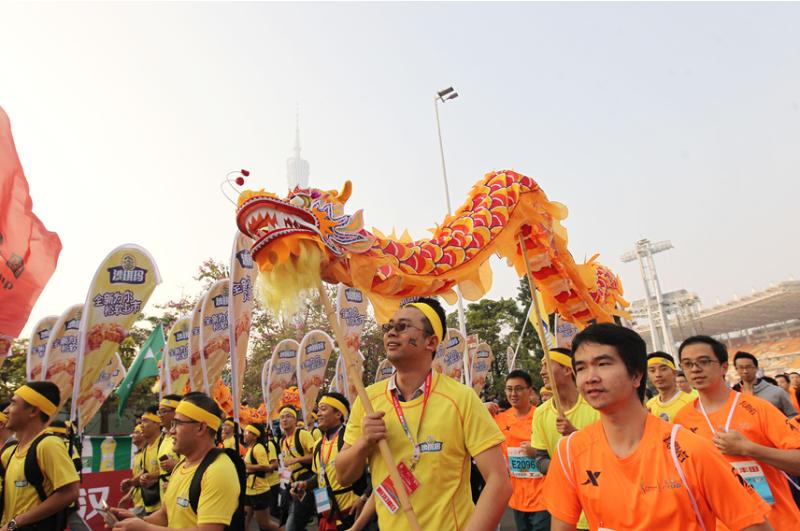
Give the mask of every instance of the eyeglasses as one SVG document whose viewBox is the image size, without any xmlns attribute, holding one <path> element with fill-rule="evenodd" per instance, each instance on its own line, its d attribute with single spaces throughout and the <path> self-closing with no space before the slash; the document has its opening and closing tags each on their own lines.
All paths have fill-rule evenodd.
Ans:
<svg viewBox="0 0 800 531">
<path fill-rule="evenodd" d="M 518 394 L 519 394 L 526 390 L 530 388 L 531 387 L 525 386 L 516 386 L 514 387 L 505 387 L 505 392 L 509 394 L 513 393 Z"/>
<path fill-rule="evenodd" d="M 387 323 L 382 325 L 381 327 L 384 334 L 388 334 L 393 329 L 398 333 L 402 333 L 408 328 L 414 328 L 426 332 L 423 328 L 401 321 L 396 323 Z"/>
<path fill-rule="evenodd" d="M 171 423 L 171 429 L 175 429 L 177 426 L 185 424 L 197 424 L 201 423 L 199 421 L 191 420 L 184 420 L 174 419 Z"/>
<path fill-rule="evenodd" d="M 694 362 L 690 360 L 681 361 L 681 367 L 686 371 L 691 371 L 695 366 L 703 370 L 715 363 L 719 363 L 719 361 L 715 359 L 709 358 L 702 358 Z"/>
<path fill-rule="evenodd" d="M 174 411 L 173 409 L 164 409 L 160 408 L 157 410 L 157 414 L 160 415 L 165 415 L 171 413 L 175 412 Z"/>
</svg>

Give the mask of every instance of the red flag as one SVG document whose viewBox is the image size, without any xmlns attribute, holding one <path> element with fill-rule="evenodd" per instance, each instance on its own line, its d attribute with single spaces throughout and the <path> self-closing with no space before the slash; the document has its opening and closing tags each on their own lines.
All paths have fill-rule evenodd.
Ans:
<svg viewBox="0 0 800 531">
<path fill-rule="evenodd" d="M 32 203 L 27 182 L 15 148 L 8 118 L 4 110 L 0 106 L 0 333 L 16 338 L 24 326 L 35 303 L 55 269 L 62 246 L 58 234 L 48 231 L 32 210 Z"/>
</svg>

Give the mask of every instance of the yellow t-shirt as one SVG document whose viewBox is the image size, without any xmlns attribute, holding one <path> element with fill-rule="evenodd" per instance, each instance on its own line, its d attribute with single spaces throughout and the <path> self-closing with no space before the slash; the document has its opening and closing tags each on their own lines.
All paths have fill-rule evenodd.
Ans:
<svg viewBox="0 0 800 531">
<path fill-rule="evenodd" d="M 265 445 L 258 443 L 248 449 L 244 459 L 246 464 L 269 465 L 272 460 L 278 460 L 274 450 L 270 445 L 268 450 L 265 450 Z M 246 489 L 246 495 L 252 496 L 265 493 L 270 489 L 269 478 L 269 473 L 265 473 L 265 477 L 259 477 L 254 474 L 247 474 Z M 255 457 L 255 463 L 253 463 L 253 454 Z"/>
<path fill-rule="evenodd" d="M 150 477 L 160 475 L 162 472 L 159 465 L 158 458 L 158 453 L 159 438 L 156 438 L 153 442 L 145 447 L 142 453 L 142 463 L 143 471 L 147 473 Z M 159 509 L 161 504 L 160 502 L 150 505 L 145 505 L 145 509 L 149 513 L 153 512 Z"/>
<path fill-rule="evenodd" d="M 280 474 L 278 469 L 267 473 L 267 481 L 270 488 L 280 484 Z M 273 442 L 268 441 L 266 445 L 268 449 L 269 461 L 278 460 L 278 452 L 276 444 Z"/>
<path fill-rule="evenodd" d="M 132 476 L 135 477 L 143 472 L 142 463 L 143 455 L 143 451 L 139 451 L 134 455 L 132 471 Z M 133 492 L 131 498 L 134 508 L 144 508 L 140 487 L 133 487 Z"/>
<path fill-rule="evenodd" d="M 552 459 L 561 434 L 557 431 L 556 424 L 558 413 L 551 397 L 535 410 L 532 422 L 531 446 L 535 449 L 547 451 Z M 584 399 L 579 393 L 577 403 L 564 413 L 565 417 L 579 430 L 599 420 L 599 412 L 593 408 Z M 589 529 L 588 521 L 582 512 L 576 528 L 581 529 Z"/>
<path fill-rule="evenodd" d="M 315 426 L 310 430 L 310 431 L 315 443 L 322 439 L 323 435 L 323 433 L 321 429 Z"/>
<path fill-rule="evenodd" d="M 686 405 L 692 402 L 694 399 L 691 395 L 679 390 L 678 390 L 674 396 L 666 402 L 661 402 L 660 397 L 657 395 L 651 398 L 646 404 L 647 409 L 654 415 L 671 424 L 678 412 Z"/>
<path fill-rule="evenodd" d="M 400 404 L 410 429 L 421 449 L 421 458 L 413 473 L 420 482 L 420 487 L 409 497 L 422 529 L 429 530 L 464 529 L 474 510 L 470 489 L 470 458 L 504 442 L 505 438 L 474 391 L 451 378 L 434 371 L 430 394 L 421 425 L 420 420 L 424 395 Z M 387 440 L 392 454 L 398 463 L 403 462 L 410 467 L 413 447 L 405 434 L 393 406 L 391 395 L 387 388 L 389 380 L 384 380 L 366 388 L 375 411 L 384 411 L 388 435 Z M 401 509 L 391 515 L 382 502 L 376 503 L 380 529 L 384 531 L 405 530 L 409 527 Z M 361 437 L 364 409 L 360 399 L 355 399 L 344 437 L 347 444 L 352 445 Z M 373 487 L 377 487 L 389 474 L 376 445 L 368 457 Z"/>
<path fill-rule="evenodd" d="M 284 461 L 289 458 L 302 457 L 295 445 L 295 434 L 293 434 L 289 437 L 284 436 L 281 441 L 281 454 Z M 303 456 L 308 456 L 312 454 L 315 442 L 311 434 L 307 431 L 303 429 L 297 428 L 299 431 L 299 442 L 303 449 Z M 298 481 L 302 476 L 306 476 L 310 474 L 310 463 L 307 469 L 305 465 L 299 463 L 295 463 L 288 467 L 292 473 L 292 481 Z"/>
<path fill-rule="evenodd" d="M 234 449 L 235 447 L 235 438 L 236 437 L 232 436 L 230 437 L 222 440 L 222 447 L 225 448 L 230 449 Z"/>
<path fill-rule="evenodd" d="M 338 453 L 338 438 L 343 436 L 343 428 L 329 441 L 326 437 L 322 437 L 317 444 L 319 451 L 315 450 L 313 465 L 314 472 L 318 477 L 318 487 L 325 487 L 326 483 L 321 472 L 321 461 L 325 463 L 325 475 L 330 482 L 330 488 L 335 491 L 345 488 L 337 481 L 335 466 L 335 460 Z M 335 495 L 338 506 L 341 512 L 347 510 L 356 502 L 359 497 L 351 490 L 344 493 Z"/>
<path fill-rule="evenodd" d="M 191 508 L 189 497 L 189 490 L 193 476 L 199 464 L 186 467 L 184 462 L 177 464 L 172 474 L 163 498 L 167 513 L 167 527 L 176 529 L 197 527 L 203 524 L 218 524 L 229 525 L 238 505 L 240 490 L 238 476 L 233 462 L 225 455 L 221 454 L 206 470 L 202 479 L 197 515 Z"/>
<path fill-rule="evenodd" d="M 25 478 L 24 471 L 24 465 L 29 446 L 28 444 L 24 448 L 14 447 L 7 448 L 0 458 L 6 471 L 3 488 L 4 508 L 1 525 L 5 525 L 12 517 L 25 512 L 41 502 L 34 486 L 30 485 Z M 79 477 L 74 465 L 63 443 L 58 437 L 50 436 L 41 440 L 37 447 L 36 456 L 44 477 L 43 487 L 48 496 L 60 488 L 79 481 Z"/>
<path fill-rule="evenodd" d="M 159 448 L 158 453 L 160 481 L 160 493 L 163 498 L 169 480 L 170 472 L 165 471 L 164 469 L 160 467 L 160 462 L 163 456 L 168 456 L 177 462 L 180 458 L 178 454 L 173 451 L 174 440 L 170 435 L 166 434 L 163 439 Z"/>
</svg>

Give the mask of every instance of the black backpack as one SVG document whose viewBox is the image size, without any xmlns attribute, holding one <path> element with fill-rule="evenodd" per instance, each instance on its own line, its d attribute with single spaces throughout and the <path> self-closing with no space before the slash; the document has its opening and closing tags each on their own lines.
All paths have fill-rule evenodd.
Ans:
<svg viewBox="0 0 800 531">
<path fill-rule="evenodd" d="M 363 495 L 367 490 L 369 481 L 365 468 L 360 477 L 351 485 L 335 491 L 332 491 L 327 477 L 325 477 L 326 486 L 329 490 L 328 494 L 333 504 L 335 497 L 331 494 L 341 494 L 352 491 L 359 496 Z M 342 450 L 344 443 L 344 427 L 342 427 L 337 435 L 337 454 Z M 320 455 L 323 438 L 318 441 L 314 449 L 314 459 L 316 460 Z"/>
<path fill-rule="evenodd" d="M 160 476 L 159 479 L 153 486 L 149 487 L 141 486 L 141 494 L 144 505 L 152 507 L 160 503 Z M 143 471 L 147 471 L 147 446 L 145 446 L 143 450 L 143 455 L 142 459 L 143 467 Z M 156 453 L 157 453 L 164 438 L 163 432 L 159 437 Z"/>
<path fill-rule="evenodd" d="M 259 445 L 263 447 L 265 452 L 268 456 L 269 452 L 265 444 L 259 441 L 260 442 L 256 442 L 250 452 L 250 464 L 258 465 L 257 460 L 255 456 L 255 448 Z M 247 475 L 252 475 L 258 478 L 265 478 L 267 474 L 265 470 L 260 472 L 247 472 Z"/>
<path fill-rule="evenodd" d="M 298 457 L 301 457 L 305 455 L 305 451 L 300 441 L 300 433 L 301 429 L 299 428 L 295 430 L 294 437 L 294 446 L 298 454 Z M 301 472 L 298 479 L 306 479 L 312 475 L 313 475 L 313 469 L 311 464 L 305 463 L 299 463 L 301 467 L 306 469 L 306 472 Z"/>
<path fill-rule="evenodd" d="M 197 514 L 201 490 L 203 476 L 208 467 L 223 453 L 227 455 L 233 463 L 236 469 L 240 487 L 240 494 L 237 508 L 232 517 L 230 524 L 224 528 L 227 531 L 240 531 L 245 529 L 245 514 L 244 507 L 246 492 L 246 468 L 243 460 L 236 449 L 230 449 L 212 448 L 206 455 L 198 466 L 191 481 L 189 491 L 189 500 L 192 510 Z"/>
<path fill-rule="evenodd" d="M 58 437 L 53 433 L 42 433 L 32 441 L 25 458 L 24 465 L 24 476 L 28 483 L 35 488 L 41 502 L 48 498 L 44 488 L 44 476 L 36 456 L 39 443 L 47 437 Z M 25 531 L 62 531 L 66 526 L 67 516 L 70 508 L 66 507 L 54 514 L 36 523 L 18 528 Z M 18 441 L 8 441 L 0 451 L 0 457 L 9 448 L 14 446 L 9 458 L 9 463 L 18 447 Z M 5 485 L 6 464 L 0 458 L 0 477 Z M 4 510 L 4 499 L 0 499 L 0 515 Z"/>
</svg>

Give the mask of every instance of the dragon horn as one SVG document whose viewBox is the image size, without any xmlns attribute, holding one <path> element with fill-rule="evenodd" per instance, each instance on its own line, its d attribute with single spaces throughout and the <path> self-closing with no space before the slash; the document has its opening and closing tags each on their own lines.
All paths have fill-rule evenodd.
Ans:
<svg viewBox="0 0 800 531">
<path fill-rule="evenodd" d="M 352 192 L 352 186 L 351 181 L 347 180 L 344 184 L 341 192 L 338 197 L 338 200 L 344 205 L 350 197 Z"/>
</svg>

